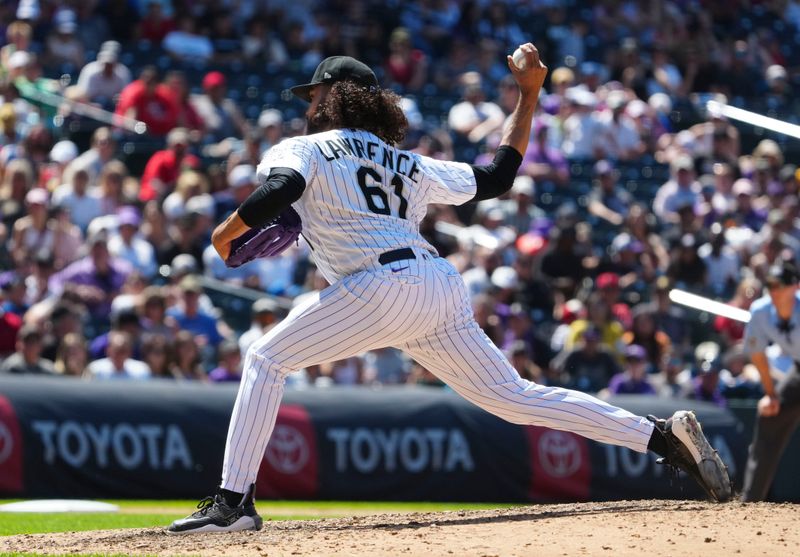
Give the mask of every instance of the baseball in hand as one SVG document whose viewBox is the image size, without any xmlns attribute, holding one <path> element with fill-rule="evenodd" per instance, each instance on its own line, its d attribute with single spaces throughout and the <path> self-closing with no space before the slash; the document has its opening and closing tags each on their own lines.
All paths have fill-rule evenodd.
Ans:
<svg viewBox="0 0 800 557">
<path fill-rule="evenodd" d="M 512 60 L 515 66 L 519 70 L 524 70 L 527 66 L 527 60 L 526 56 L 524 52 L 521 48 L 517 48 L 514 52 L 512 56 Z"/>
</svg>

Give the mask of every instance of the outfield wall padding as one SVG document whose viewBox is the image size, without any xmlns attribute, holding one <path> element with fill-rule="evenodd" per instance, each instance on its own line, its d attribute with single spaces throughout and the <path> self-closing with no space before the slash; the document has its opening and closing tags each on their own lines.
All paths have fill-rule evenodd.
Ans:
<svg viewBox="0 0 800 557">
<path fill-rule="evenodd" d="M 334 388 L 287 391 L 273 436 L 262 461 L 257 490 L 261 498 L 367 500 L 491 501 L 571 501 L 660 497 L 671 498 L 702 497 L 690 479 L 671 479 L 653 456 L 593 442 L 579 436 L 542 428 L 513 425 L 484 412 L 448 390 L 422 387 Z M 0 382 L 0 497 L 105 498 L 197 498 L 207 495 L 218 484 L 229 417 L 236 394 L 236 386 L 169 382 L 91 382 L 58 378 L 1 377 Z M 706 431 L 740 484 L 750 431 L 732 411 L 701 403 L 631 396 L 614 398 L 613 402 L 639 414 L 669 415 L 681 406 L 695 409 Z"/>
</svg>

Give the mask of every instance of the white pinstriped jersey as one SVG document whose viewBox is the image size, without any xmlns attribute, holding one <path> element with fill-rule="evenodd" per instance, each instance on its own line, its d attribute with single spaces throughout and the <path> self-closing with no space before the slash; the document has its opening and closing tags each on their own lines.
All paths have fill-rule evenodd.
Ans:
<svg viewBox="0 0 800 557">
<path fill-rule="evenodd" d="M 415 247 L 435 252 L 434 248 L 419 234 L 419 226 L 429 203 L 461 204 L 473 198 L 476 192 L 476 180 L 469 164 L 436 160 L 389 146 L 373 134 L 362 130 L 344 129 L 287 139 L 270 149 L 258 167 L 259 180 L 265 180 L 272 168 L 281 167 L 290 168 L 301 174 L 306 182 L 306 188 L 301 198 L 293 204 L 303 222 L 303 235 L 312 247 L 313 258 L 325 278 L 333 283 L 357 271 L 386 251 L 407 247 Z"/>
</svg>

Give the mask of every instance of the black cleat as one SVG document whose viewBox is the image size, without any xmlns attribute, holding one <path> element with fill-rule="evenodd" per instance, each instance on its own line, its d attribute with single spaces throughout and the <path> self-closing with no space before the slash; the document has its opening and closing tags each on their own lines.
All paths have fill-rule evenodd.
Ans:
<svg viewBox="0 0 800 557">
<path fill-rule="evenodd" d="M 227 504 L 223 496 L 219 493 L 212 497 L 205 497 L 197 506 L 199 510 L 185 518 L 174 521 L 167 529 L 167 534 L 176 534 L 214 532 L 230 532 L 248 530 L 260 530 L 263 522 L 261 517 L 257 514 L 254 504 L 254 498 L 255 484 L 252 484 L 238 506 L 233 507 Z"/>
<path fill-rule="evenodd" d="M 732 495 L 732 487 L 727 468 L 716 451 L 711 446 L 703 433 L 700 425 L 692 411 L 676 411 L 669 420 L 657 419 L 652 416 L 647 416 L 664 435 L 669 451 L 666 457 L 661 458 L 658 462 L 685 471 L 700 485 L 711 498 L 718 502 L 728 501 Z"/>
</svg>

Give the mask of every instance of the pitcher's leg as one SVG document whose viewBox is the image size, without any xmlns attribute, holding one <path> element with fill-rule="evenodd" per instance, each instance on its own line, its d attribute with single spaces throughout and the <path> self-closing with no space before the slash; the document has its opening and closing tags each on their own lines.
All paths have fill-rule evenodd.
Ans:
<svg viewBox="0 0 800 557">
<path fill-rule="evenodd" d="M 402 348 L 466 399 L 486 410 L 512 423 L 541 426 L 575 433 L 597 441 L 624 446 L 639 452 L 646 452 L 654 426 L 650 421 L 584 393 L 555 387 L 547 387 L 522 379 L 502 353 L 486 336 L 476 323 L 472 322 L 462 327 L 449 329 L 405 344 Z"/>
</svg>

